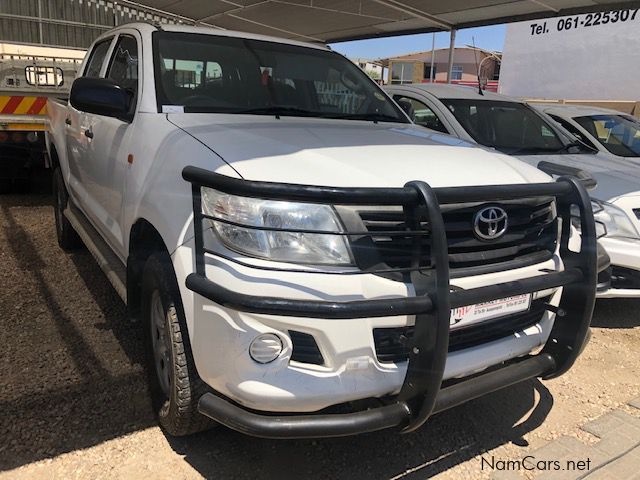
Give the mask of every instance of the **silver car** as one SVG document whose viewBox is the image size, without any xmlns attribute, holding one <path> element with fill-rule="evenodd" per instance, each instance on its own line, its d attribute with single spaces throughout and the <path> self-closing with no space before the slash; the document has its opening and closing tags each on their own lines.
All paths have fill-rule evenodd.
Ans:
<svg viewBox="0 0 640 480">
<path fill-rule="evenodd" d="M 477 89 L 443 84 L 406 84 L 386 86 L 386 90 L 417 123 L 427 128 L 486 146 L 516 157 L 549 173 L 561 175 L 567 167 L 587 171 L 598 184 L 591 193 L 600 242 L 611 258 L 610 284 L 604 285 L 598 297 L 640 297 L 640 168 L 632 161 L 590 148 L 542 112 L 533 108 L 521 100 L 489 92 L 480 93 Z"/>
</svg>

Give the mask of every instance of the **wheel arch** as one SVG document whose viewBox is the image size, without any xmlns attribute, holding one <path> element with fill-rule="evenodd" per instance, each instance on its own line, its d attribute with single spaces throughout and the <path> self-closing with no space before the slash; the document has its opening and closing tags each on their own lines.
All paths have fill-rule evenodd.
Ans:
<svg viewBox="0 0 640 480">
<path fill-rule="evenodd" d="M 132 319 L 138 319 L 140 316 L 142 283 L 142 276 L 145 264 L 148 258 L 154 253 L 158 252 L 165 253 L 168 257 L 170 253 L 161 235 L 151 222 L 144 218 L 140 218 L 132 225 L 129 236 L 129 250 L 127 260 L 127 303 L 129 314 Z"/>
</svg>

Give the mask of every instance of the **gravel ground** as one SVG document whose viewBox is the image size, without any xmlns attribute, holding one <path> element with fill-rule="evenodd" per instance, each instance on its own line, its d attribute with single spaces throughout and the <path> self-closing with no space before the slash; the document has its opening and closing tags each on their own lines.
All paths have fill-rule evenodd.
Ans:
<svg viewBox="0 0 640 480">
<path fill-rule="evenodd" d="M 640 394 L 640 301 L 600 301 L 595 312 L 592 341 L 574 369 L 561 378 L 547 382 L 532 381 L 495 393 L 433 417 L 416 433 L 405 435 L 384 432 L 343 439 L 308 441 L 272 441 L 250 438 L 222 428 L 183 439 L 167 438 L 154 423 L 142 363 L 141 331 L 125 320 L 125 308 L 86 250 L 67 255 L 57 248 L 49 196 L 0 196 L 0 339 L 4 347 L 0 370 L 0 480 L 36 478 L 236 478 L 308 478 L 395 479 L 489 477 L 491 472 L 480 469 L 480 457 L 494 456 L 503 459 L 515 459 L 561 435 L 573 435 L 588 443 L 596 440 L 578 427 Z"/>
</svg>

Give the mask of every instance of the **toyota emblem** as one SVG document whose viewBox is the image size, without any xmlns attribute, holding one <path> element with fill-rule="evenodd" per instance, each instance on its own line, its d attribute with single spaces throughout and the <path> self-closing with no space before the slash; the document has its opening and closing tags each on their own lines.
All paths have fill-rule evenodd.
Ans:
<svg viewBox="0 0 640 480">
<path fill-rule="evenodd" d="M 476 213 L 474 219 L 474 233 L 479 239 L 486 240 L 495 240 L 501 237 L 506 232 L 508 225 L 508 216 L 506 211 L 502 208 L 495 206 L 483 208 Z"/>
</svg>

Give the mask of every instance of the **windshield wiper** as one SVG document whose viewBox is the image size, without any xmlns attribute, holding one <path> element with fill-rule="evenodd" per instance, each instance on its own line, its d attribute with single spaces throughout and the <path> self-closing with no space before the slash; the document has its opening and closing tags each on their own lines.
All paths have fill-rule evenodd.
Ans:
<svg viewBox="0 0 640 480">
<path fill-rule="evenodd" d="M 394 116 L 377 113 L 355 114 L 328 113 L 324 112 L 312 111 L 295 107 L 279 106 L 268 106 L 252 108 L 240 110 L 233 110 L 225 113 L 244 114 L 275 115 L 277 119 L 282 115 L 313 117 L 333 119 L 363 120 L 376 122 L 381 121 L 401 122 L 398 118 Z"/>
<path fill-rule="evenodd" d="M 390 115 L 379 113 L 353 114 L 336 114 L 329 113 L 323 114 L 323 118 L 339 119 L 354 120 L 360 120 L 371 121 L 375 123 L 382 121 L 386 121 L 398 123 L 402 123 L 400 119 L 397 117 Z"/>
<path fill-rule="evenodd" d="M 590 153 L 595 153 L 598 151 L 583 142 L 578 140 L 565 145 L 556 151 L 558 153 L 564 152 L 569 153 L 580 153 L 586 150 Z M 579 151 L 575 151 L 576 148 Z M 574 151 L 571 150 L 574 149 Z"/>
<path fill-rule="evenodd" d="M 227 113 L 240 114 L 274 115 L 277 118 L 282 115 L 284 116 L 288 115 L 293 116 L 322 116 L 319 112 L 312 111 L 295 107 L 275 106 L 267 106 L 263 107 L 259 107 L 241 110 L 234 110 Z"/>
<path fill-rule="evenodd" d="M 499 150 L 508 155 L 529 154 L 554 153 L 556 153 L 560 150 L 540 147 L 521 147 L 510 150 L 506 149 L 502 149 L 498 147 L 495 148 Z"/>
</svg>

